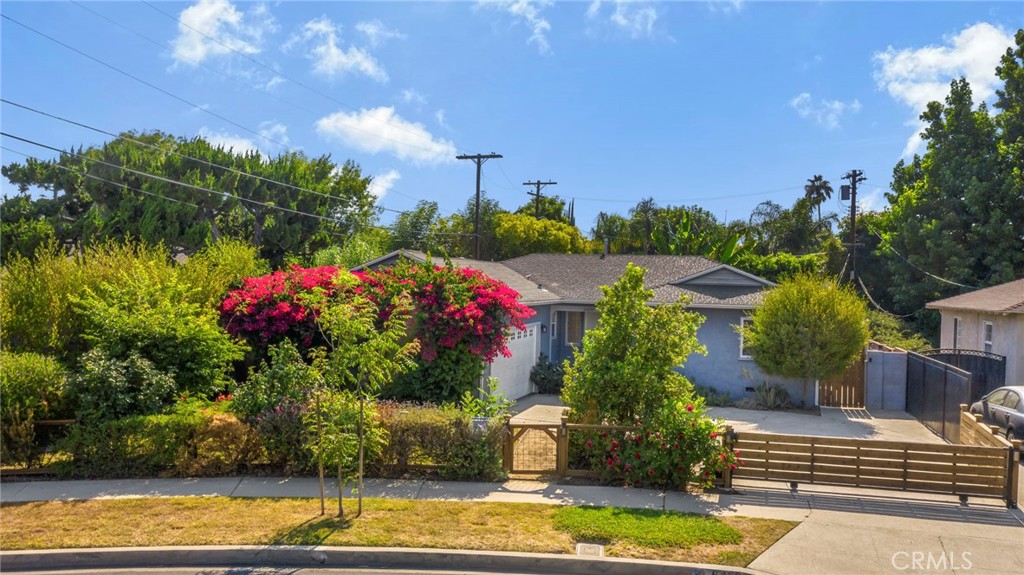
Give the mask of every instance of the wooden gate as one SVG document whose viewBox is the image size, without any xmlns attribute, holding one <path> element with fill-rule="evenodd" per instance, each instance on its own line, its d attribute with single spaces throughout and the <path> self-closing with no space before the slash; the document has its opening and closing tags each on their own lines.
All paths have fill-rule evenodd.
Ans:
<svg viewBox="0 0 1024 575">
<path fill-rule="evenodd" d="M 844 373 L 837 377 L 829 380 L 820 382 L 818 402 L 819 406 L 826 407 L 861 408 L 865 407 L 865 370 L 866 364 L 864 351 L 859 358 Z"/>
<path fill-rule="evenodd" d="M 532 423 L 509 423 L 503 454 L 506 468 L 510 473 L 523 474 L 555 474 L 558 468 L 557 453 L 559 425 Z"/>
<path fill-rule="evenodd" d="M 843 485 L 849 486 L 951 494 L 963 497 L 974 496 L 1001 498 L 1011 507 L 1016 507 L 1019 468 L 1016 450 L 1011 446 L 953 445 L 744 432 L 729 433 L 728 441 L 739 453 L 740 462 L 732 477 L 805 483 Z"/>
</svg>

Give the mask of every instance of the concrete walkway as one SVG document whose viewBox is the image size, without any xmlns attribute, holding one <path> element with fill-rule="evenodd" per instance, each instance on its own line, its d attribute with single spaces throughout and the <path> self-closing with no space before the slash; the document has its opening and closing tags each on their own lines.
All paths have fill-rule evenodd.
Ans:
<svg viewBox="0 0 1024 575">
<path fill-rule="evenodd" d="M 913 572 L 991 574 L 1019 573 L 1024 563 L 1024 514 L 1017 510 L 1007 510 L 999 500 L 973 499 L 961 506 L 955 497 L 936 495 L 909 495 L 898 492 L 805 485 L 792 492 L 785 483 L 738 481 L 736 494 L 691 494 L 644 489 L 556 484 L 538 481 L 512 480 L 502 483 L 446 482 L 419 480 L 371 480 L 366 481 L 364 496 L 443 501 L 481 501 L 610 506 L 658 509 L 723 516 L 743 516 L 791 520 L 802 523 L 753 562 L 751 568 L 778 575 L 807 573 L 849 575 Z M 312 478 L 231 478 L 11 482 L 0 483 L 0 499 L 3 503 L 136 497 L 219 496 L 242 497 L 318 497 L 318 482 Z M 924 563 L 914 571 L 908 566 L 917 558 Z M 930 556 L 932 570 L 924 569 Z"/>
</svg>

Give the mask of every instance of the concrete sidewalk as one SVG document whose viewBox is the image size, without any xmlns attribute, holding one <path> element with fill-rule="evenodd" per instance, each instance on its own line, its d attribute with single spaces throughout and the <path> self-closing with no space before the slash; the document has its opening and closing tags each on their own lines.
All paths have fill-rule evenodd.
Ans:
<svg viewBox="0 0 1024 575">
<path fill-rule="evenodd" d="M 745 481 L 736 483 L 737 493 L 696 494 L 615 487 L 557 484 L 540 481 L 512 480 L 501 483 L 484 483 L 370 479 L 366 482 L 363 496 L 442 501 L 479 501 L 611 506 L 670 510 L 719 516 L 741 516 L 798 521 L 802 523 L 753 562 L 751 568 L 775 574 L 845 574 L 906 573 L 920 557 L 920 570 L 930 565 L 929 573 L 952 573 L 965 571 L 969 560 L 972 574 L 1018 573 L 1024 565 L 1024 514 L 1017 510 L 1007 510 L 999 500 L 971 499 L 968 505 L 960 505 L 956 497 L 809 485 L 791 491 L 785 483 Z M 229 478 L 11 482 L 0 483 L 0 499 L 3 503 L 136 497 L 219 496 L 232 497 L 318 497 L 319 490 L 316 478 L 233 477 Z M 335 490 L 333 482 L 327 485 L 328 495 Z"/>
</svg>

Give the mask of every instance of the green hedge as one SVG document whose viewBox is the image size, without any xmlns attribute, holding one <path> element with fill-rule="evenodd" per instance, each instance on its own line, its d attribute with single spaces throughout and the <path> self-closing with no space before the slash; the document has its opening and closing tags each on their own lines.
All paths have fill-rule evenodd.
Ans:
<svg viewBox="0 0 1024 575">
<path fill-rule="evenodd" d="M 473 418 L 455 408 L 388 402 L 378 404 L 381 423 L 387 439 L 375 468 L 379 474 L 401 476 L 414 472 L 417 465 L 432 466 L 435 473 L 443 479 L 492 481 L 504 478 L 505 474 L 502 466 L 501 443 L 504 427 L 500 419 L 492 419 L 481 429 L 474 425 Z"/>
<path fill-rule="evenodd" d="M 64 477 L 83 478 L 110 478 L 168 476 L 218 476 L 238 473 L 262 457 L 259 442 L 254 430 L 232 415 L 184 404 L 171 413 L 130 417 L 116 420 L 75 424 L 57 447 L 69 457 L 58 463 L 58 474 Z"/>
<path fill-rule="evenodd" d="M 67 415 L 64 396 L 67 373 L 58 361 L 51 357 L 35 353 L 18 353 L 0 352 L 0 457 L 4 462 L 28 466 L 37 463 L 43 449 L 42 443 L 35 433 L 34 421 L 63 417 Z"/>
</svg>

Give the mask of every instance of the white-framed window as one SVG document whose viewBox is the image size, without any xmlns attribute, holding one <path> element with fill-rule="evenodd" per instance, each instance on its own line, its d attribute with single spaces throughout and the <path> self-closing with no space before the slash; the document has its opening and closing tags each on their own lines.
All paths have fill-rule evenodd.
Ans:
<svg viewBox="0 0 1024 575">
<path fill-rule="evenodd" d="M 993 323 L 988 321 L 983 322 L 982 337 L 982 346 L 984 351 L 988 353 L 992 353 L 993 345 Z"/>
<path fill-rule="evenodd" d="M 739 335 L 739 355 L 740 359 L 752 359 L 752 355 L 746 345 L 744 339 L 743 332 L 741 331 Z M 744 329 L 752 323 L 753 319 L 749 317 L 742 317 L 740 320 L 740 325 L 741 329 Z"/>
<path fill-rule="evenodd" d="M 960 349 L 961 320 L 958 316 L 953 318 L 952 335 L 952 349 Z"/>
</svg>

